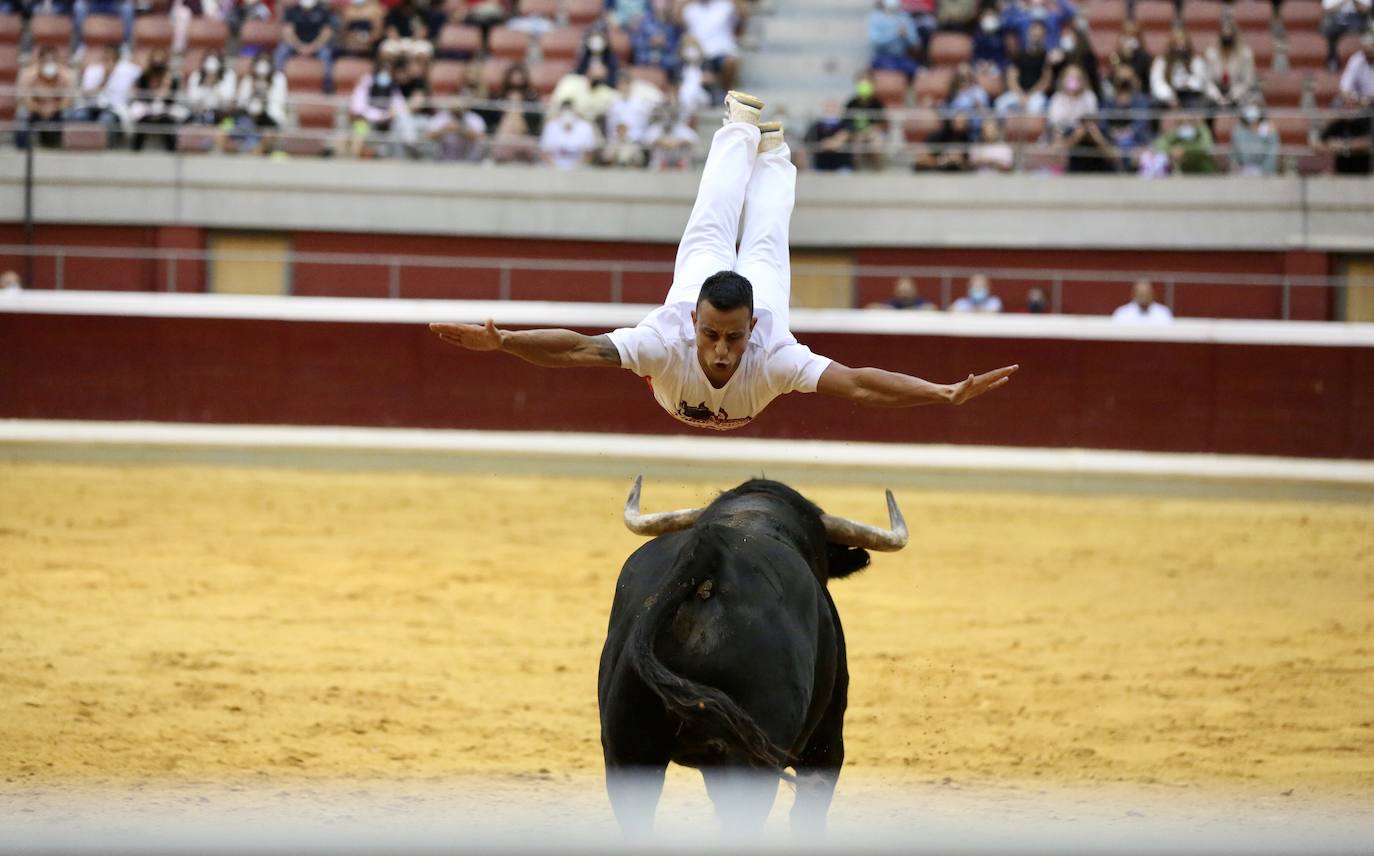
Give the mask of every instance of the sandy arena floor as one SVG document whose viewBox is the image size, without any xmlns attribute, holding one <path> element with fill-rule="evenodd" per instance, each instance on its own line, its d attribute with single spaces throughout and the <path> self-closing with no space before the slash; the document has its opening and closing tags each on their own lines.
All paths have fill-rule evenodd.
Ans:
<svg viewBox="0 0 1374 856">
<path fill-rule="evenodd" d="M 601 769 L 594 679 L 612 591 L 621 560 L 639 543 L 618 521 L 628 483 L 613 481 L 170 466 L 57 465 L 9 462 L 0 466 L 0 790 L 14 797 L 120 782 L 419 780 L 478 775 L 517 791 L 552 781 L 595 782 Z M 1367 505 L 907 492 L 898 496 L 914 533 L 911 547 L 832 587 L 848 632 L 853 680 L 847 730 L 849 759 L 836 810 L 853 794 L 884 787 L 1141 788 L 1164 792 L 1315 796 L 1368 804 L 1374 789 L 1374 508 Z M 797 485 L 829 511 L 882 522 L 880 491 Z M 647 510 L 700 503 L 724 485 L 648 482 Z M 669 788 L 701 789 L 678 773 Z"/>
</svg>

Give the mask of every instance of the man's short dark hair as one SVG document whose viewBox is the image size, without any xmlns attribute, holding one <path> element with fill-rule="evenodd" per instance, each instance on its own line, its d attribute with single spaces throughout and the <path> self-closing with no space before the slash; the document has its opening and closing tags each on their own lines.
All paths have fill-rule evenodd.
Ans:
<svg viewBox="0 0 1374 856">
<path fill-rule="evenodd" d="M 720 271 L 707 278 L 701 287 L 697 303 L 698 308 L 703 301 L 708 301 L 718 311 L 726 312 L 746 306 L 752 319 L 754 312 L 753 290 L 751 283 L 744 277 L 734 271 Z"/>
</svg>

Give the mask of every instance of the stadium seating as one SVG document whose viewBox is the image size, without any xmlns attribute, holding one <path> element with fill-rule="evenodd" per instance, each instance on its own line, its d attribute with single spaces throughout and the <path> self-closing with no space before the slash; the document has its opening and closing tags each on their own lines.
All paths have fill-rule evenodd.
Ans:
<svg viewBox="0 0 1374 856">
<path fill-rule="evenodd" d="M 1307 32 L 1317 32 L 1323 15 L 1321 2 L 1306 2 L 1302 0 L 1289 0 L 1281 5 L 1281 19 L 1288 33 Z"/>
<path fill-rule="evenodd" d="M 902 123 L 903 135 L 907 142 L 911 143 L 923 141 L 940 129 L 942 123 L 938 112 L 929 108 L 917 108 L 907 111 Z"/>
<path fill-rule="evenodd" d="M 108 131 L 105 126 L 99 123 L 67 123 L 62 126 L 61 141 L 61 147 L 68 151 L 104 151 L 108 145 Z"/>
<path fill-rule="evenodd" d="M 609 42 L 612 50 L 619 60 L 623 63 L 628 63 L 631 57 L 631 50 L 632 46 L 630 37 L 628 33 L 621 29 L 617 29 L 610 32 Z"/>
<path fill-rule="evenodd" d="M 1288 62 L 1291 68 L 1298 69 L 1314 69 L 1325 68 L 1328 49 L 1327 39 L 1318 32 L 1289 32 L 1287 39 Z"/>
<path fill-rule="evenodd" d="M 605 13 L 605 3 L 601 0 L 567 0 L 567 8 L 569 24 L 584 27 L 596 21 Z"/>
<path fill-rule="evenodd" d="M 540 38 L 540 44 L 541 56 L 546 60 L 570 60 L 577 56 L 582 40 L 582 30 L 574 27 L 560 27 L 549 31 Z"/>
<path fill-rule="evenodd" d="M 1263 70 L 1271 67 L 1275 56 L 1275 51 L 1273 42 L 1268 31 L 1241 31 L 1240 35 L 1245 44 L 1252 50 L 1257 70 Z"/>
<path fill-rule="evenodd" d="M 283 69 L 287 80 L 288 90 L 293 93 L 312 92 L 318 92 L 322 91 L 325 74 L 324 63 L 319 59 L 314 57 L 295 56 L 288 58 Z"/>
<path fill-rule="evenodd" d="M 173 38 L 173 28 L 169 17 L 144 16 L 136 19 L 133 32 L 133 45 L 136 52 L 157 49 L 171 50 Z"/>
<path fill-rule="evenodd" d="M 530 83 L 542 98 L 548 98 L 561 79 L 573 70 L 574 66 L 571 61 L 563 60 L 548 60 L 532 67 L 530 71 Z"/>
<path fill-rule="evenodd" d="M 1269 71 L 1260 73 L 1260 85 L 1266 104 L 1271 108 L 1296 108 L 1300 103 L 1306 75 L 1301 72 L 1289 71 L 1278 72 Z"/>
<path fill-rule="evenodd" d="M 1272 24 L 1273 6 L 1265 0 L 1240 0 L 1232 5 L 1232 19 L 1240 30 L 1268 30 Z"/>
<path fill-rule="evenodd" d="M 1223 13 L 1224 5 L 1216 0 L 1189 0 L 1183 6 L 1183 21 L 1186 28 L 1193 34 L 1216 32 L 1219 28 Z"/>
<path fill-rule="evenodd" d="M 1044 136 L 1047 123 L 1045 117 L 1036 115 L 1024 115 L 1018 114 L 1007 117 L 1004 131 L 1007 142 L 1014 143 L 1033 143 L 1039 140 Z"/>
<path fill-rule="evenodd" d="M 872 73 L 875 95 L 887 107 L 901 106 L 905 101 L 908 88 L 907 78 L 902 72 L 887 70 L 877 70 Z"/>
<path fill-rule="evenodd" d="M 184 125 L 176 130 L 176 150 L 181 153 L 190 154 L 205 154 L 210 152 L 214 149 L 218 133 L 214 128 L 198 125 Z"/>
<path fill-rule="evenodd" d="M 488 46 L 490 55 L 495 58 L 513 61 L 523 61 L 526 57 L 530 43 L 529 34 L 505 27 L 499 27 L 491 30 L 489 35 Z"/>
<path fill-rule="evenodd" d="M 666 88 L 668 81 L 667 74 L 663 68 L 655 66 L 631 66 L 627 70 L 632 79 L 648 82 L 660 88 Z"/>
<path fill-rule="evenodd" d="M 20 53 L 17 45 L 0 44 L 0 85 L 12 85 L 17 78 L 19 67 Z"/>
<path fill-rule="evenodd" d="M 297 105 L 296 109 L 297 123 L 301 128 L 314 129 L 331 129 L 335 127 L 336 123 L 337 110 L 332 104 L 316 102 L 307 102 Z"/>
<path fill-rule="evenodd" d="M 1168 0 L 1138 0 L 1135 11 L 1136 19 L 1141 31 L 1168 32 L 1172 27 L 1175 17 L 1175 11 L 1173 3 Z"/>
<path fill-rule="evenodd" d="M 332 71 L 334 89 L 336 93 L 346 95 L 354 89 L 360 79 L 371 72 L 373 63 L 369 59 L 357 57 L 341 57 L 335 60 Z"/>
<path fill-rule="evenodd" d="M 218 50 L 224 50 L 229 34 L 227 25 L 223 21 L 216 19 L 202 16 L 192 18 L 189 24 L 187 34 L 187 43 L 188 49 L 195 49 L 203 51 Z"/>
<path fill-rule="evenodd" d="M 282 135 L 277 139 L 276 146 L 277 151 L 293 156 L 304 157 L 319 157 L 328 150 L 328 141 L 326 137 L 318 132 L 308 133 L 293 133 L 289 132 Z"/>
<path fill-rule="evenodd" d="M 1120 29 L 1122 24 L 1126 18 L 1124 0 L 1095 0 L 1087 5 L 1083 12 L 1093 32 L 1110 31 L 1114 36 Z"/>
<path fill-rule="evenodd" d="M 0 46 L 9 45 L 18 45 L 20 41 L 22 32 L 22 18 L 16 14 L 0 14 Z"/>
<path fill-rule="evenodd" d="M 34 14 L 31 19 L 29 26 L 31 39 L 34 46 L 39 47 L 54 47 L 64 50 L 68 48 L 71 42 L 73 30 L 72 20 L 65 15 L 47 14 Z"/>
<path fill-rule="evenodd" d="M 967 34 L 953 32 L 937 32 L 931 40 L 928 51 L 928 61 L 935 66 L 943 66 L 956 65 L 970 60 L 972 55 L 972 40 Z"/>
<path fill-rule="evenodd" d="M 935 67 L 921 70 L 915 78 L 914 89 L 917 104 L 927 104 L 933 101 L 942 104 L 947 100 L 954 70 L 948 67 Z"/>
<path fill-rule="evenodd" d="M 431 64 L 428 75 L 428 79 L 432 94 L 436 96 L 450 96 L 456 93 L 466 76 L 467 64 L 463 62 L 439 60 Z"/>
<path fill-rule="evenodd" d="M 253 19 L 244 22 L 240 31 L 240 52 L 247 54 L 262 52 L 270 52 L 276 49 L 280 38 L 280 23 Z"/>
<path fill-rule="evenodd" d="M 483 62 L 481 68 L 481 79 L 483 87 L 489 92 L 499 92 L 506 70 L 513 64 L 514 60 L 492 57 Z"/>
<path fill-rule="evenodd" d="M 479 28 L 463 25 L 447 24 L 440 32 L 435 53 L 440 57 L 454 59 L 469 59 L 477 56 L 481 49 L 481 32 Z"/>
</svg>

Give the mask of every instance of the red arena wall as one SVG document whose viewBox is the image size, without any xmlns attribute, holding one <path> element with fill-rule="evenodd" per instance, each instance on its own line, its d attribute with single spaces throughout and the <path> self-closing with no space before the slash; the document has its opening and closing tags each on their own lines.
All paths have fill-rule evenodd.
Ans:
<svg viewBox="0 0 1374 856">
<path fill-rule="evenodd" d="M 24 314 L 0 314 L 1 417 L 652 433 L 688 433 L 659 409 L 639 379 L 624 371 L 559 371 L 539 369 L 505 356 L 471 354 L 443 345 L 419 324 Z M 774 403 L 759 421 L 734 436 L 1050 447 L 1080 447 L 1374 459 L 1374 348 L 1352 346 L 1236 345 L 1220 343 L 813 333 L 802 337 L 813 349 L 852 365 L 878 365 L 949 382 L 967 371 L 1020 362 L 1023 371 L 1006 390 L 963 408 L 929 407 L 897 412 L 862 408 L 818 396 L 790 395 Z"/>
</svg>

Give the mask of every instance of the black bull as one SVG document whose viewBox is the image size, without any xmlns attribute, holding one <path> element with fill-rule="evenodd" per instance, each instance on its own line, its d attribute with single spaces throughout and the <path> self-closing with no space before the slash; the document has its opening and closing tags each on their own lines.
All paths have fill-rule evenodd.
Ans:
<svg viewBox="0 0 1374 856">
<path fill-rule="evenodd" d="M 893 530 L 879 530 L 827 515 L 790 487 L 774 481 L 751 480 L 721 495 L 706 508 L 638 516 L 638 479 L 626 507 L 626 523 L 642 534 L 659 534 L 628 557 L 619 577 L 600 665 L 599 700 L 608 792 L 618 821 L 627 833 L 649 832 L 669 761 L 701 769 L 707 789 L 725 829 L 759 829 L 770 812 L 780 777 L 795 781 L 797 792 L 791 817 L 794 830 L 804 833 L 822 830 L 844 758 L 843 721 L 847 703 L 848 675 L 843 628 L 826 583 L 868 566 L 867 547 L 892 551 L 906 543 L 906 529 L 890 493 L 888 499 Z"/>
</svg>

